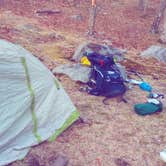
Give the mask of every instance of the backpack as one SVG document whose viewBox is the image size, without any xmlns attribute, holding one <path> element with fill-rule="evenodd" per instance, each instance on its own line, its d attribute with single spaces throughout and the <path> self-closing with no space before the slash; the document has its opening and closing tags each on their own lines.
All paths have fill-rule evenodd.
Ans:
<svg viewBox="0 0 166 166">
<path fill-rule="evenodd" d="M 89 89 L 89 93 L 93 95 L 99 95 L 107 97 L 113 97 L 124 94 L 126 90 L 124 83 L 119 70 L 117 69 L 112 57 L 108 57 L 101 55 L 91 54 L 91 56 L 88 56 L 88 58 L 92 65 L 92 70 L 90 76 L 89 82 L 88 83 Z"/>
<path fill-rule="evenodd" d="M 92 66 L 96 66 L 100 67 L 104 69 L 108 69 L 113 65 L 115 64 L 113 57 L 114 56 L 105 56 L 100 54 L 92 53 L 90 55 L 89 53 L 87 57 L 88 59 L 91 63 Z"/>
</svg>

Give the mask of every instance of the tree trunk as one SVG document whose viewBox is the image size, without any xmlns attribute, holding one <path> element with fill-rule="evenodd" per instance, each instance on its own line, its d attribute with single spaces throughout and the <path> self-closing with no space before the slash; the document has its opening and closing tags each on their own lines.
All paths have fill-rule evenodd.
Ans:
<svg viewBox="0 0 166 166">
<path fill-rule="evenodd" d="M 159 42 L 166 44 L 166 10 L 164 13 L 164 17 L 163 30 L 160 37 Z"/>
<path fill-rule="evenodd" d="M 4 2 L 5 4 L 4 0 L 0 0 L 0 8 L 1 10 L 4 6 Z"/>
<path fill-rule="evenodd" d="M 139 0 L 138 4 L 138 8 L 142 11 L 142 15 L 146 15 L 147 8 L 148 4 L 148 0 Z"/>
<path fill-rule="evenodd" d="M 97 7 L 96 6 L 92 6 L 90 10 L 90 14 L 89 23 L 89 30 L 88 34 L 90 35 L 94 35 L 94 30 L 96 18 L 96 9 Z"/>
<path fill-rule="evenodd" d="M 166 0 L 161 0 L 160 5 L 160 6 L 157 16 L 155 18 L 151 28 L 151 32 L 154 33 L 158 33 L 159 31 L 159 27 L 162 17 L 163 19 L 165 8 L 166 10 Z"/>
<path fill-rule="evenodd" d="M 89 25 L 89 29 L 88 34 L 90 35 L 94 35 L 94 30 L 96 18 L 97 10 L 96 0 L 92 0 L 92 5 L 90 10 Z"/>
</svg>

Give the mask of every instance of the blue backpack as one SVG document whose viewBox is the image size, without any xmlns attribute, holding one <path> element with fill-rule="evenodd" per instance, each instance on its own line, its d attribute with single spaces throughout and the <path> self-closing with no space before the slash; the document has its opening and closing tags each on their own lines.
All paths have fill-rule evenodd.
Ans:
<svg viewBox="0 0 166 166">
<path fill-rule="evenodd" d="M 125 93 L 126 89 L 123 79 L 119 71 L 116 67 L 116 65 L 114 62 L 113 57 L 108 57 L 101 55 L 93 54 L 91 54 L 88 56 L 87 57 L 92 64 L 92 69 L 90 77 L 88 84 L 90 88 L 89 93 L 93 95 L 99 95 L 107 97 L 113 97 L 121 95 Z"/>
</svg>

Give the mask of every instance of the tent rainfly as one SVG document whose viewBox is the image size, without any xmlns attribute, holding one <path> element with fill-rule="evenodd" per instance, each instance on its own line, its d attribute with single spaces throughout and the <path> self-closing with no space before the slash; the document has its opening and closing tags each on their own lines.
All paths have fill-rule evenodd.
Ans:
<svg viewBox="0 0 166 166">
<path fill-rule="evenodd" d="M 5 165 L 14 161 L 23 159 L 26 155 L 32 146 L 36 145 L 46 140 L 55 140 L 55 138 L 78 118 L 79 114 L 71 101 L 69 97 L 63 88 L 51 72 L 36 58 L 29 52 L 23 48 L 17 45 L 11 43 L 4 40 L 0 40 L 0 125 L 0 165 Z"/>
</svg>

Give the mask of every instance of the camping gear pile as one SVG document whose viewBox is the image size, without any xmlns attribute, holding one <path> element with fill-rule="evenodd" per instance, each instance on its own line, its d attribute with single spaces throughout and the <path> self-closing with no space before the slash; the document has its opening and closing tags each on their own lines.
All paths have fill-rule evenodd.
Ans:
<svg viewBox="0 0 166 166">
<path fill-rule="evenodd" d="M 0 125 L 0 165 L 5 165 L 14 161 L 22 159 L 26 156 L 32 146 L 36 145 L 46 140 L 53 140 L 63 131 L 76 120 L 78 119 L 79 115 L 75 107 L 71 101 L 69 97 L 61 85 L 51 72 L 36 58 L 29 52 L 23 48 L 17 45 L 11 43 L 4 40 L 0 40 Z"/>
<path fill-rule="evenodd" d="M 163 108 L 163 103 L 162 105 L 161 99 L 165 98 L 163 94 L 158 94 L 153 92 L 153 88 L 152 87 L 149 83 L 145 82 L 143 78 L 136 72 L 134 70 L 134 72 L 141 80 L 141 81 L 129 79 L 127 81 L 130 83 L 136 84 L 137 85 L 144 91 L 148 92 L 147 98 L 147 102 L 143 103 L 139 103 L 134 105 L 134 109 L 137 114 L 142 115 L 149 115 L 154 113 L 161 112 Z"/>
<path fill-rule="evenodd" d="M 134 108 L 135 112 L 140 115 L 149 115 L 154 113 L 161 112 L 163 108 L 162 102 L 160 100 L 164 98 L 164 95 L 162 94 L 157 94 L 153 92 L 153 88 L 147 83 L 145 82 L 141 82 L 139 85 L 140 89 L 141 89 L 148 92 L 149 93 L 147 97 L 147 102 L 145 103 L 140 103 L 135 105 Z"/>
<path fill-rule="evenodd" d="M 149 96 L 146 103 L 140 103 L 135 105 L 134 108 L 135 112 L 140 115 L 149 115 L 154 113 L 161 112 L 163 108 L 163 106 L 160 100 L 159 99 L 160 97 L 163 98 L 165 97 L 163 95 L 151 93 L 151 95 L 149 95 Z M 158 97 L 156 98 L 154 98 L 154 95 Z"/>
<path fill-rule="evenodd" d="M 137 114 L 142 115 L 149 115 L 154 113 L 161 112 L 163 107 L 163 106 L 160 100 L 164 98 L 164 95 L 154 93 L 152 88 L 151 85 L 144 81 L 137 72 L 133 72 L 141 79 L 141 81 L 130 79 L 122 79 L 124 78 L 121 73 L 116 64 L 116 59 L 114 58 L 114 54 L 107 54 L 106 56 L 98 53 L 96 52 L 84 52 L 80 61 L 81 64 L 84 65 L 91 67 L 91 71 L 88 83 L 87 82 L 88 88 L 87 86 L 86 90 L 89 94 L 98 96 L 99 95 L 104 96 L 109 98 L 112 97 L 117 97 L 115 96 L 123 95 L 126 91 L 126 87 L 125 83 L 130 83 L 138 85 L 141 89 L 148 92 L 149 94 L 147 100 L 147 102 L 143 103 L 139 103 L 134 105 L 134 109 Z"/>
</svg>

